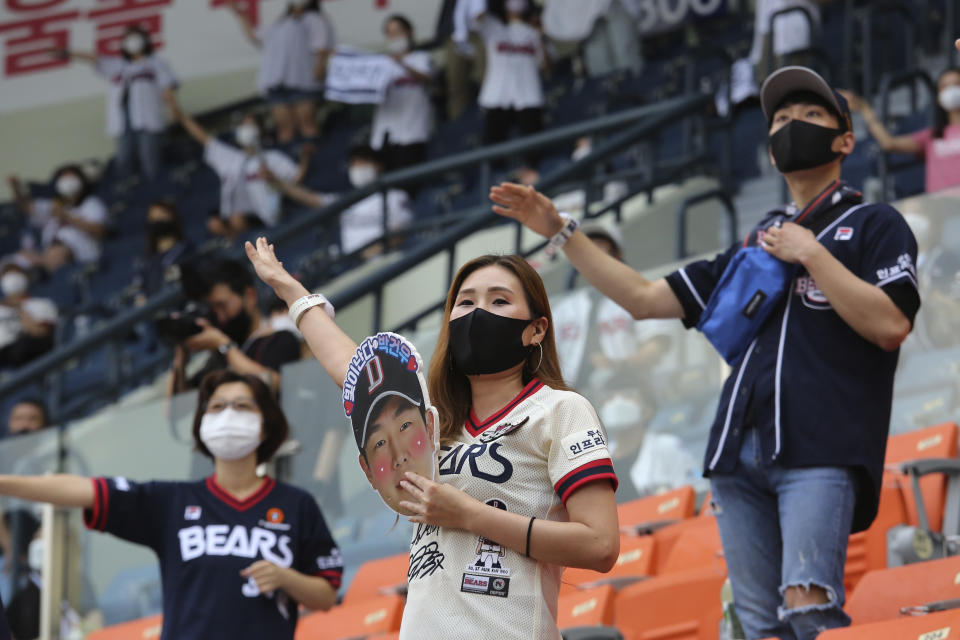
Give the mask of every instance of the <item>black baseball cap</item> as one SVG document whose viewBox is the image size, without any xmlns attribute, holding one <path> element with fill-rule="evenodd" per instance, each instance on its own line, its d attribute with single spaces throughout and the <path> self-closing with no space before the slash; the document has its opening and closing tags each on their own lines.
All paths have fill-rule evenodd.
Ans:
<svg viewBox="0 0 960 640">
<path fill-rule="evenodd" d="M 811 69 L 800 66 L 788 66 L 777 70 L 767 77 L 761 88 L 760 99 L 763 112 L 768 124 L 770 123 L 777 107 L 791 94 L 799 92 L 807 92 L 815 94 L 822 99 L 833 109 L 840 119 L 840 127 L 848 131 L 852 131 L 852 122 L 850 109 L 846 99 L 831 87 L 821 76 Z"/>
<path fill-rule="evenodd" d="M 342 395 L 345 414 L 350 418 L 358 449 L 363 452 L 369 426 L 378 406 L 396 396 L 425 411 L 429 405 L 421 357 L 411 343 L 397 334 L 385 332 L 368 338 L 359 345 L 345 380 Z M 350 374 L 359 371 L 358 375 Z"/>
</svg>

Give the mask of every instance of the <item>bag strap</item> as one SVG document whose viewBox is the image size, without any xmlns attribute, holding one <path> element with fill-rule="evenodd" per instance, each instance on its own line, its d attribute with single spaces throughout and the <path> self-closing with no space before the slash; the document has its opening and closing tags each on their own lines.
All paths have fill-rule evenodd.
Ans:
<svg viewBox="0 0 960 640">
<path fill-rule="evenodd" d="M 784 211 L 774 211 L 760 223 L 751 229 L 743 241 L 743 248 L 756 244 L 757 233 L 779 223 L 790 221 L 810 229 L 817 236 L 837 219 L 853 207 L 862 205 L 862 193 L 854 189 L 841 180 L 836 180 L 826 188 L 801 212 L 797 215 L 791 216 Z M 830 205 L 825 209 L 819 209 L 823 202 L 838 193 L 842 194 L 840 199 L 835 205 Z"/>
</svg>

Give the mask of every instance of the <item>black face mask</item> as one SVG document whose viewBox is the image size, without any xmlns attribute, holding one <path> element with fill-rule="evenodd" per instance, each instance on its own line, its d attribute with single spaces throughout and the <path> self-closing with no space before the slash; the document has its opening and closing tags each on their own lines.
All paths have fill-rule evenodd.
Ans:
<svg viewBox="0 0 960 640">
<path fill-rule="evenodd" d="M 171 236 L 179 238 L 180 234 L 179 229 L 176 223 L 172 221 L 150 221 L 147 226 L 148 233 L 153 237 L 160 238 Z"/>
<path fill-rule="evenodd" d="M 793 120 L 773 134 L 770 138 L 770 148 L 777 168 L 781 173 L 785 173 L 814 168 L 831 162 L 842 154 L 831 150 L 832 142 L 840 135 L 845 133 L 845 129 L 824 127 L 799 120 Z"/>
<path fill-rule="evenodd" d="M 241 345 L 246 341 L 250 333 L 252 324 L 252 319 L 249 313 L 245 309 L 241 309 L 238 313 L 223 324 L 219 326 L 220 330 L 234 343 Z"/>
<path fill-rule="evenodd" d="M 454 366 L 458 372 L 467 375 L 478 375 L 496 373 L 507 370 L 523 362 L 530 350 L 522 341 L 522 332 L 533 320 L 504 317 L 478 308 L 470 313 L 449 322 L 450 345 Z"/>
</svg>

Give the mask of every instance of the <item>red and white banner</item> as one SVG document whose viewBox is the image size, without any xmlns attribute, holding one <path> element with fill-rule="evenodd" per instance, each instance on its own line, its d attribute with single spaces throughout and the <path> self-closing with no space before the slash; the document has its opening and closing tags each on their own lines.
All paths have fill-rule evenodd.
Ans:
<svg viewBox="0 0 960 640">
<path fill-rule="evenodd" d="M 226 5 L 227 0 L 0 0 L 0 112 L 12 112 L 101 94 L 105 87 L 85 62 L 58 59 L 52 52 L 65 48 L 77 51 L 110 54 L 117 53 L 124 28 L 131 23 L 141 24 L 151 32 L 156 50 L 168 60 L 181 80 L 258 67 L 260 52 L 246 40 L 235 17 Z M 372 46 L 384 39 L 381 30 L 383 19 L 394 13 L 403 13 L 413 22 L 419 36 L 425 38 L 432 35 L 442 0 L 328 0 L 322 4 L 334 25 L 338 43 Z M 276 19 L 287 7 L 285 0 L 241 0 L 241 4 L 256 25 Z M 256 91 L 251 83 L 250 94 Z"/>
</svg>

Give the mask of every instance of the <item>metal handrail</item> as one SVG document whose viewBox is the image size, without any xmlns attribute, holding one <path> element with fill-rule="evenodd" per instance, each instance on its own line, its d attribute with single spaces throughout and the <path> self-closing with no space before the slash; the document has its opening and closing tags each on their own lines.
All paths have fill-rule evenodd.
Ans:
<svg viewBox="0 0 960 640">
<path fill-rule="evenodd" d="M 905 85 L 915 88 L 917 80 L 926 88 L 930 96 L 930 105 L 936 104 L 937 96 L 936 83 L 924 69 L 913 69 L 913 70 L 892 74 L 884 74 L 881 79 L 880 90 L 880 121 L 886 123 L 889 116 L 890 106 L 890 95 L 893 89 Z M 884 198 L 890 198 L 890 164 L 887 152 L 880 152 L 878 160 L 878 176 L 881 182 Z M 911 95 L 912 99 L 911 106 L 916 110 L 917 98 L 915 89 Z M 909 164 L 921 164 L 922 159 Z"/>
<path fill-rule="evenodd" d="M 472 210 L 464 216 L 464 220 L 441 235 L 408 252 L 401 257 L 340 292 L 331 296 L 331 302 L 338 308 L 342 308 L 373 292 L 374 298 L 374 315 L 372 324 L 376 331 L 382 326 L 381 307 L 378 301 L 382 298 L 384 285 L 391 280 L 411 270 L 436 255 L 444 252 L 448 253 L 447 286 L 452 282 L 454 253 L 453 249 L 459 240 L 490 225 L 504 220 L 485 205 Z M 666 124 L 686 117 L 702 109 L 713 100 L 710 96 L 699 95 L 672 102 L 676 105 L 635 125 L 625 132 L 603 142 L 586 157 L 577 162 L 562 167 L 542 179 L 537 188 L 548 193 L 556 187 L 565 183 L 587 167 L 612 155 L 642 139 L 660 131 Z M 409 320 L 397 324 L 402 328 L 416 323 Z M 514 251 L 520 252 L 519 237 L 517 233 Z M 412 315 L 418 317 L 425 315 L 423 310 Z"/>
<path fill-rule="evenodd" d="M 692 99 L 688 96 L 682 96 L 654 104 L 630 109 L 590 120 L 554 129 L 533 135 L 423 163 L 418 166 L 399 170 L 385 174 L 377 181 L 342 196 L 327 206 L 289 222 L 270 232 L 274 243 L 278 245 L 332 219 L 342 211 L 373 194 L 420 184 L 445 173 L 489 164 L 493 161 L 555 146 L 575 140 L 586 135 L 616 130 L 633 123 L 647 116 L 680 107 Z M 587 156 L 577 166 L 588 164 L 591 156 Z"/>
<path fill-rule="evenodd" d="M 677 224 L 677 234 L 676 257 L 678 261 L 690 256 L 687 246 L 688 236 L 686 226 L 689 210 L 698 204 L 712 200 L 717 200 L 723 204 L 727 219 L 731 242 L 735 242 L 738 237 L 738 224 L 736 212 L 731 196 L 725 189 L 713 189 L 688 197 L 680 203 L 676 212 Z"/>
<path fill-rule="evenodd" d="M 425 163 L 419 166 L 386 174 L 376 182 L 346 194 L 328 206 L 294 220 L 271 232 L 271 241 L 281 247 L 283 243 L 333 219 L 348 207 L 375 193 L 422 182 L 447 172 L 572 141 L 584 135 L 620 129 L 631 124 L 631 140 L 656 132 L 665 124 L 700 112 L 711 101 L 708 95 L 678 97 L 655 104 L 627 110 L 520 139 Z M 140 307 L 124 312 L 94 328 L 82 338 L 51 351 L 22 367 L 10 377 L 0 382 L 0 397 L 5 397 L 37 381 L 56 382 L 57 372 L 72 360 L 85 355 L 127 335 L 136 325 L 154 318 L 157 313 L 182 304 L 185 297 L 180 285 L 173 285 L 152 296 Z M 398 261 L 375 273 L 331 299 L 339 309 L 373 291 L 381 291 L 386 282 L 407 271 L 426 259 L 455 245 L 458 240 L 499 218 L 485 207 L 485 214 L 469 216 L 442 235 L 403 255 Z M 586 157 L 563 168 L 541 181 L 541 188 L 548 189 L 577 175 L 629 145 L 611 140 L 600 144 Z M 233 251 L 238 256 L 241 250 L 236 247 Z"/>
</svg>

